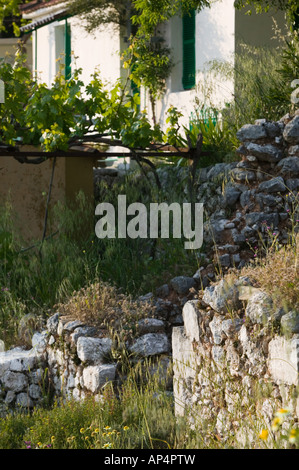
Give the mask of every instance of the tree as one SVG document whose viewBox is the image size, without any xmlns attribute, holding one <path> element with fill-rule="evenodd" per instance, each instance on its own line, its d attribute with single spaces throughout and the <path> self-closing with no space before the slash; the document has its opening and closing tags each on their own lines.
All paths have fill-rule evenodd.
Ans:
<svg viewBox="0 0 299 470">
<path fill-rule="evenodd" d="M 4 33 L 9 31 L 9 33 L 15 36 L 19 36 L 20 32 L 19 27 L 22 21 L 22 19 L 19 8 L 21 4 L 28 3 L 30 0 L 0 0 L 0 33 Z M 12 29 L 12 32 L 9 30 Z"/>
</svg>

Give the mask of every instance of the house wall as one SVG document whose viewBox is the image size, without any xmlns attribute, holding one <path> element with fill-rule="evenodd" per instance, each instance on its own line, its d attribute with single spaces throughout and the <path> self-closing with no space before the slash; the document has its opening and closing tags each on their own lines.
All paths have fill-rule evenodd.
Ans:
<svg viewBox="0 0 299 470">
<path fill-rule="evenodd" d="M 100 69 L 101 75 L 104 81 L 114 83 L 121 75 L 120 59 L 121 41 L 119 31 L 108 26 L 105 31 L 97 31 L 93 34 L 88 34 L 80 23 L 77 17 L 68 19 L 71 29 L 72 71 L 75 68 L 82 68 L 82 73 L 81 78 L 86 85 L 90 82 L 91 76 L 94 72 L 96 68 Z M 33 32 L 33 60 L 34 68 L 37 72 L 38 79 L 50 86 L 57 72 L 57 57 L 59 54 L 57 46 L 61 41 L 57 32 L 57 28 L 63 27 L 65 20 L 60 20 L 39 28 Z"/>
<path fill-rule="evenodd" d="M 175 64 L 172 75 L 168 81 L 166 93 L 158 107 L 157 113 L 162 122 L 163 113 L 172 105 L 176 107 L 182 112 L 184 116 L 180 122 L 188 127 L 190 114 L 194 109 L 196 96 L 200 96 L 203 101 L 205 100 L 204 93 L 207 89 L 208 85 L 208 78 L 206 70 L 206 64 L 213 59 L 230 60 L 234 52 L 234 37 L 235 29 L 233 0 L 223 0 L 212 5 L 211 8 L 206 8 L 196 15 L 196 87 L 191 90 L 183 90 L 182 81 L 182 22 L 181 18 L 174 18 L 170 21 L 170 25 L 167 32 L 167 41 L 170 45 L 173 51 L 175 59 Z M 226 100 L 231 93 L 233 84 L 229 83 L 224 85 L 219 79 L 215 79 L 213 89 L 212 101 Z"/>
<path fill-rule="evenodd" d="M 277 47 L 279 40 L 273 38 L 275 33 L 274 28 L 275 22 L 283 34 L 287 32 L 284 13 L 272 10 L 268 13 L 247 15 L 245 9 L 235 10 L 233 0 L 222 0 L 203 10 L 196 15 L 196 87 L 190 90 L 183 90 L 182 81 L 183 70 L 182 61 L 182 19 L 177 17 L 172 19 L 165 33 L 166 41 L 172 47 L 175 63 L 173 71 L 167 83 L 167 90 L 163 98 L 157 105 L 156 113 L 162 125 L 164 114 L 170 106 L 176 106 L 183 114 L 181 124 L 189 127 L 189 119 L 197 106 L 216 107 L 222 107 L 226 103 L 232 101 L 235 87 L 234 79 L 226 80 L 219 74 L 208 72 L 210 62 L 215 60 L 234 64 L 235 54 L 241 52 L 241 44 L 245 43 L 255 46 Z M 145 104 L 150 112 L 150 107 L 147 99 L 143 99 Z"/>
<path fill-rule="evenodd" d="M 1 157 L 0 168 L 0 206 L 3 206 L 9 200 L 12 208 L 12 216 L 15 228 L 26 244 L 42 238 L 46 203 L 52 171 L 53 160 L 50 159 L 40 164 L 22 164 L 10 156 L 5 157 Z M 52 214 L 51 209 L 59 200 L 61 203 L 74 202 L 78 192 L 82 190 L 88 200 L 93 201 L 93 167 L 95 163 L 94 157 L 58 157 L 56 162 L 54 174 L 49 215 L 50 219 Z M 54 220 L 52 225 L 48 230 L 47 235 L 57 230 Z"/>
<path fill-rule="evenodd" d="M 15 54 L 18 48 L 18 44 L 19 40 L 18 38 L 0 38 L 0 61 L 3 60 L 13 63 L 14 61 Z M 23 44 L 23 50 L 27 57 L 27 65 L 31 70 L 32 64 L 32 46 L 30 40 Z"/>
</svg>

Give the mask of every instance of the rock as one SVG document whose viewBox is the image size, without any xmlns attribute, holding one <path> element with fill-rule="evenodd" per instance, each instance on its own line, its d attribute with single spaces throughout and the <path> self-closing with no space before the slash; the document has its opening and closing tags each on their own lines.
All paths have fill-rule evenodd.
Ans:
<svg viewBox="0 0 299 470">
<path fill-rule="evenodd" d="M 8 390 L 11 390 L 16 393 L 21 392 L 25 389 L 28 384 L 28 380 L 26 376 L 22 373 L 18 372 L 14 372 L 10 370 L 7 370 L 2 377 L 2 383 L 4 388 Z"/>
<path fill-rule="evenodd" d="M 187 302 L 186 302 L 183 308 L 182 314 L 185 327 L 185 333 L 187 337 L 191 339 L 191 341 L 196 340 L 198 343 L 202 334 L 202 331 L 199 325 L 200 321 L 202 317 L 201 313 L 198 307 L 198 300 L 192 300 Z"/>
<path fill-rule="evenodd" d="M 246 225 L 250 226 L 257 225 L 261 226 L 262 225 L 270 226 L 275 229 L 278 225 L 279 221 L 279 217 L 277 213 L 252 212 L 250 213 L 245 215 L 245 217 Z"/>
<path fill-rule="evenodd" d="M 247 147 L 247 151 L 258 159 L 258 160 L 268 162 L 273 162 L 275 163 L 280 161 L 283 157 L 283 152 L 277 147 L 271 144 L 261 145 L 253 143 L 249 143 L 249 144 L 245 146 Z"/>
<path fill-rule="evenodd" d="M 164 321 L 158 319 L 152 318 L 147 318 L 145 319 L 141 319 L 138 323 L 138 332 L 141 336 L 142 335 L 149 333 L 153 333 L 164 332 L 165 328 L 165 324 Z"/>
<path fill-rule="evenodd" d="M 75 344 L 77 344 L 78 339 L 83 336 L 86 337 L 91 337 L 95 335 L 96 335 L 96 329 L 95 327 L 87 326 L 83 326 L 75 329 L 73 333 L 71 333 L 70 337 L 72 342 Z"/>
<path fill-rule="evenodd" d="M 170 280 L 170 285 L 174 291 L 178 293 L 180 295 L 184 295 L 188 294 L 190 289 L 193 287 L 195 287 L 196 283 L 193 277 L 182 276 L 178 276 Z"/>
<path fill-rule="evenodd" d="M 231 311 L 240 307 L 239 295 L 238 288 L 234 285 L 228 284 L 226 280 L 222 279 L 221 281 L 214 286 L 209 286 L 205 288 L 202 299 L 205 303 L 209 305 L 216 311 L 223 314 Z"/>
<path fill-rule="evenodd" d="M 235 319 L 231 319 L 223 320 L 222 323 L 221 328 L 222 326 L 222 331 L 228 338 L 232 338 L 234 337 L 236 333 L 238 333 L 245 321 L 239 318 L 233 318 Z"/>
<path fill-rule="evenodd" d="M 225 163 L 218 163 L 212 166 L 207 175 L 207 179 L 210 181 L 222 179 L 227 176 L 232 169 L 237 166 L 237 162 L 234 162 L 229 164 Z"/>
<path fill-rule="evenodd" d="M 60 314 L 58 313 L 56 313 L 48 319 L 46 324 L 48 332 L 54 335 L 58 334 L 57 333 L 58 326 Z"/>
<path fill-rule="evenodd" d="M 289 340 L 283 337 L 276 337 L 270 341 L 268 349 L 269 353 L 268 358 L 268 365 L 269 371 L 274 381 L 279 384 L 282 383 L 298 386 L 299 368 L 299 339 L 297 338 Z"/>
<path fill-rule="evenodd" d="M 249 361 L 250 367 L 248 371 L 250 375 L 255 375 L 259 376 L 265 373 L 265 357 L 261 349 L 257 347 L 255 343 L 251 339 L 250 333 L 244 323 L 239 332 L 238 337 L 242 347 L 243 351 L 243 356 L 247 357 L 248 361 Z"/>
<path fill-rule="evenodd" d="M 276 166 L 280 169 L 280 173 L 285 177 L 291 178 L 299 176 L 299 157 L 297 156 L 291 156 L 281 160 Z"/>
<path fill-rule="evenodd" d="M 299 145 L 297 145 L 289 147 L 288 151 L 289 155 L 295 156 L 299 156 Z"/>
<path fill-rule="evenodd" d="M 223 365 L 225 360 L 225 352 L 223 348 L 221 346 L 217 345 L 213 345 L 212 348 L 212 357 L 215 363 L 219 366 Z"/>
<path fill-rule="evenodd" d="M 240 168 L 236 168 L 232 170 L 232 176 L 236 181 L 246 183 L 254 181 L 256 179 L 256 175 L 254 171 L 244 169 Z"/>
<path fill-rule="evenodd" d="M 33 402 L 27 393 L 21 392 L 23 393 L 19 393 L 16 398 L 16 406 L 22 408 L 33 408 L 34 405 Z"/>
<path fill-rule="evenodd" d="M 224 193 L 224 206 L 227 207 L 234 206 L 238 200 L 240 196 L 241 192 L 240 190 L 232 186 L 226 185 Z"/>
<path fill-rule="evenodd" d="M 108 382 L 115 380 L 116 370 L 116 364 L 105 364 L 103 365 L 89 366 L 83 369 L 83 386 L 93 393 L 98 393 L 103 386 Z"/>
<path fill-rule="evenodd" d="M 41 333 L 38 332 L 33 335 L 32 340 L 32 347 L 36 349 L 37 350 L 44 351 L 47 345 L 47 332 L 45 331 Z"/>
<path fill-rule="evenodd" d="M 169 342 L 166 334 L 148 333 L 138 338 L 133 344 L 130 348 L 131 352 L 144 357 L 167 353 L 169 352 L 170 348 Z"/>
<path fill-rule="evenodd" d="M 230 256 L 229 254 L 224 254 L 219 256 L 219 262 L 222 267 L 229 267 L 231 265 L 231 261 Z"/>
<path fill-rule="evenodd" d="M 87 337 L 79 336 L 77 343 L 77 354 L 79 358 L 82 362 L 101 363 L 105 361 L 106 356 L 110 353 L 112 344 L 111 338 L 99 338 Z"/>
<path fill-rule="evenodd" d="M 238 130 L 236 135 L 239 141 L 243 142 L 245 141 L 249 141 L 262 139 L 267 137 L 267 133 L 265 127 L 261 126 L 263 125 L 258 125 L 246 124 L 239 131 Z"/>
<path fill-rule="evenodd" d="M 282 136 L 283 128 L 283 127 L 282 123 L 278 122 L 271 122 L 269 121 L 263 124 L 264 129 L 265 128 L 267 135 L 268 138 L 276 138 Z"/>
<path fill-rule="evenodd" d="M 282 177 L 276 177 L 264 182 L 260 183 L 258 187 L 258 191 L 263 191 L 268 193 L 279 192 L 284 192 L 286 191 L 286 187 L 284 181 Z"/>
<path fill-rule="evenodd" d="M 299 143 L 299 116 L 297 115 L 289 122 L 286 125 L 283 132 L 283 136 L 286 142 L 290 144 L 295 145 Z"/>
<path fill-rule="evenodd" d="M 146 294 L 138 297 L 138 301 L 148 303 L 146 302 L 150 302 L 153 299 L 154 295 L 152 292 L 150 292 Z"/>
<path fill-rule="evenodd" d="M 214 344 L 216 345 L 220 345 L 221 344 L 223 339 L 222 332 L 222 321 L 220 317 L 218 317 L 215 315 L 213 319 L 209 324 L 209 328 L 210 328 L 212 335 Z"/>
<path fill-rule="evenodd" d="M 286 186 L 287 190 L 292 191 L 298 191 L 299 189 L 299 178 L 291 178 L 286 180 Z"/>
<path fill-rule="evenodd" d="M 252 323 L 264 324 L 272 317 L 273 313 L 273 302 L 271 298 L 265 293 L 261 291 L 253 293 L 248 301 L 247 306 L 245 312 L 246 317 L 249 318 Z"/>
<path fill-rule="evenodd" d="M 76 328 L 84 326 L 84 325 L 81 321 L 77 320 L 72 320 L 63 325 L 63 331 L 68 333 L 73 332 Z"/>
<path fill-rule="evenodd" d="M 164 298 L 168 296 L 170 292 L 170 290 L 168 284 L 164 284 L 156 289 L 156 295 L 159 297 Z"/>
<path fill-rule="evenodd" d="M 254 190 L 247 190 L 243 192 L 240 197 L 240 203 L 242 207 L 242 208 L 246 208 L 249 210 L 255 209 L 254 208 L 255 204 L 253 199 L 256 191 Z"/>
<path fill-rule="evenodd" d="M 289 334 L 295 334 L 299 333 L 299 312 L 294 310 L 293 310 L 281 316 L 281 326 L 284 333 Z"/>
</svg>

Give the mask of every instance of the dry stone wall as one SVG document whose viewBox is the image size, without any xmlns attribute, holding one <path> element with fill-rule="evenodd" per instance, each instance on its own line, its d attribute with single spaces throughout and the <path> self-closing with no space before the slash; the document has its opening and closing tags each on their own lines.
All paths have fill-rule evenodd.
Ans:
<svg viewBox="0 0 299 470">
<path fill-rule="evenodd" d="M 230 283 L 224 279 L 212 285 L 215 264 L 219 263 L 224 271 L 232 267 L 242 268 L 254 255 L 253 247 L 257 246 L 262 237 L 265 242 L 275 235 L 281 244 L 287 243 L 298 218 L 299 164 L 299 112 L 293 116 L 288 115 L 277 122 L 259 121 L 245 126 L 238 132 L 240 161 L 227 164 L 223 163 L 197 171 L 197 200 L 204 203 L 206 218 L 204 229 L 205 252 L 198 253 L 200 267 L 193 277 L 179 276 L 162 286 L 154 293 L 150 293 L 142 300 L 155 303 L 157 318 L 145 318 L 139 322 L 138 334 L 128 346 L 129 353 L 142 361 L 147 358 L 161 358 L 166 371 L 171 362 L 174 369 L 172 387 L 177 415 L 187 414 L 194 427 L 198 416 L 207 423 L 207 431 L 212 425 L 222 437 L 234 432 L 244 447 L 256 434 L 250 415 L 266 421 L 271 419 L 277 407 L 288 406 L 299 419 L 299 403 L 297 399 L 299 363 L 299 312 L 274 310 L 272 298 L 263 291 L 254 288 L 250 279 L 241 277 Z M 0 352 L 0 400 L 3 412 L 12 407 L 19 406 L 33 407 L 42 402 L 48 385 L 55 395 L 80 399 L 92 394 L 99 396 L 107 382 L 118 383 L 122 379 L 118 361 L 114 359 L 112 338 L 99 333 L 91 326 L 57 313 L 48 319 L 45 329 L 34 334 L 30 351 L 19 348 Z M 169 175 L 161 169 L 159 176 L 165 186 Z M 251 424 L 252 434 L 244 433 L 243 423 Z M 280 330 L 289 331 L 287 336 L 281 335 Z"/>
</svg>

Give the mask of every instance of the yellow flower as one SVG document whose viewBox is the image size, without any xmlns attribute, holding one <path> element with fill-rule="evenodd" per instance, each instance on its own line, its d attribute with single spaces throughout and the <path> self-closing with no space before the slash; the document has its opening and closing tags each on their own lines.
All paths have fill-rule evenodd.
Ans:
<svg viewBox="0 0 299 470">
<path fill-rule="evenodd" d="M 104 444 L 103 448 L 111 448 L 111 443 L 107 443 L 105 444 Z"/>
<path fill-rule="evenodd" d="M 104 427 L 105 430 L 110 430 L 112 428 L 109 426 Z"/>
<path fill-rule="evenodd" d="M 128 426 L 124 426 L 123 429 L 125 431 L 126 431 L 130 428 Z"/>
<path fill-rule="evenodd" d="M 267 440 L 269 434 L 268 430 L 264 429 L 263 429 L 259 435 L 259 438 L 263 440 Z"/>
<path fill-rule="evenodd" d="M 54 442 L 55 440 L 55 436 L 51 436 L 51 441 Z"/>
<path fill-rule="evenodd" d="M 271 427 L 273 431 L 277 431 L 279 428 L 280 423 L 281 425 L 281 418 L 277 417 L 275 418 L 274 418 L 272 422 Z"/>
<path fill-rule="evenodd" d="M 80 431 L 81 434 L 85 432 L 85 429 L 83 428 L 81 428 Z"/>
<path fill-rule="evenodd" d="M 96 433 L 99 433 L 99 428 L 97 428 L 93 431 Z"/>
<path fill-rule="evenodd" d="M 293 444 L 295 444 L 299 436 L 299 430 L 297 429 L 291 429 L 289 436 L 289 442 Z"/>
<path fill-rule="evenodd" d="M 280 416 L 285 416 L 289 414 L 291 412 L 287 409 L 285 409 L 281 408 L 283 409 L 278 410 L 276 414 L 277 416 L 282 415 Z"/>
</svg>

